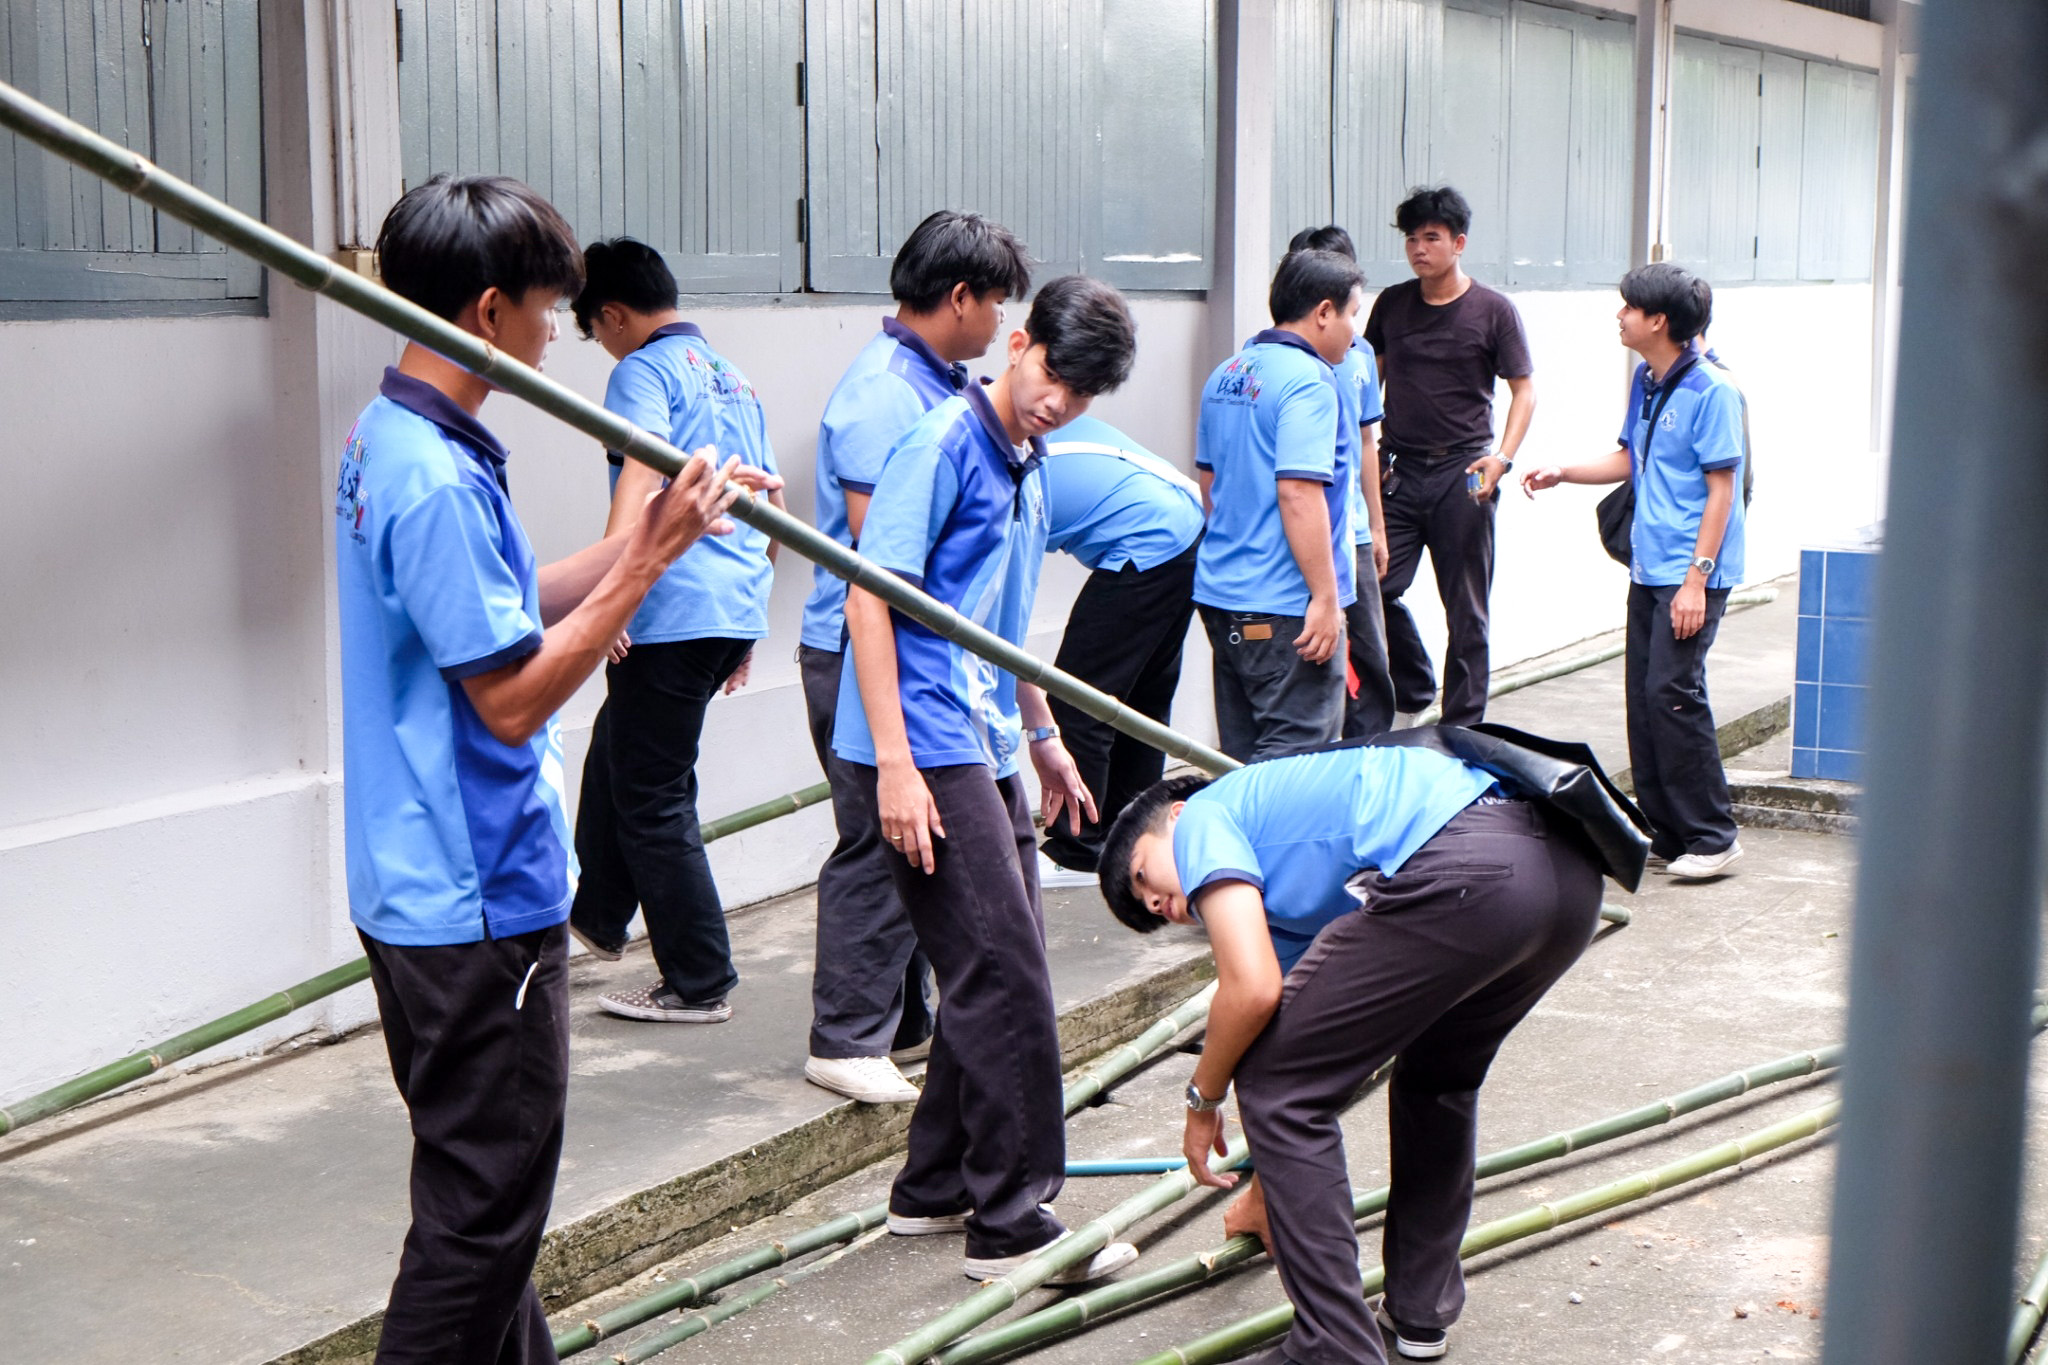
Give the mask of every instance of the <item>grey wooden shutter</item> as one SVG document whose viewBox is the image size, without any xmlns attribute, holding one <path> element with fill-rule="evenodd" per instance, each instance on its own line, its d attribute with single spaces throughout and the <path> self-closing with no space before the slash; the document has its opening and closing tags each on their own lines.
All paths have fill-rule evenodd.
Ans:
<svg viewBox="0 0 2048 1365">
<path fill-rule="evenodd" d="M 1333 165 L 1332 161 L 1334 0 L 1275 0 L 1273 42 L 1273 124 L 1271 253 L 1276 263 L 1295 231 L 1333 222 Z"/>
<path fill-rule="evenodd" d="M 1444 18 L 1441 0 L 1337 0 L 1333 150 L 1333 213 L 1352 233 L 1369 282 L 1378 287 L 1408 276 L 1400 234 L 1392 227 L 1393 211 L 1410 186 L 1423 182 L 1430 174 L 1430 134 L 1442 67 Z"/>
<path fill-rule="evenodd" d="M 147 0 L 119 5 L 108 0 L 10 0 L 0 27 L 0 72 L 13 84 L 248 213 L 262 214 L 261 96 L 256 0 Z M 261 268 L 99 180 L 6 134 L 0 134 L 0 305 L 182 304 L 236 306 L 261 297 Z"/>
<path fill-rule="evenodd" d="M 1803 181 L 1806 62 L 1774 52 L 1762 54 L 1759 134 L 1755 278 L 1760 281 L 1781 281 L 1797 278 L 1799 258 L 1801 186 Z"/>
<path fill-rule="evenodd" d="M 1673 259 L 1715 282 L 1752 280 L 1755 276 L 1759 145 L 1761 53 L 1682 34 L 1676 43 L 1671 114 L 1672 144 L 1671 165 L 1684 170 L 1672 176 L 1669 238 Z"/>
<path fill-rule="evenodd" d="M 1875 222 L 1878 106 L 1875 75 L 1819 62 L 1805 63 L 1804 152 L 1799 213 L 1798 278 L 1819 281 L 1862 281 L 1870 278 Z"/>
</svg>

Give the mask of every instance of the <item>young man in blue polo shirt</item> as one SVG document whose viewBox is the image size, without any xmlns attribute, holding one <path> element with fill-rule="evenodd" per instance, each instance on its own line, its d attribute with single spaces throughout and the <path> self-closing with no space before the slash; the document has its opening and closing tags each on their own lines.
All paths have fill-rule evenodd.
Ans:
<svg viewBox="0 0 2048 1365">
<path fill-rule="evenodd" d="M 413 1126 L 412 1218 L 382 1326 L 378 1365 L 553 1361 L 546 1314 L 529 1279 L 548 1213 L 562 1140 L 569 1040 L 565 926 L 575 879 L 563 810 L 557 709 L 589 677 L 669 564 L 703 534 L 731 531 L 720 515 L 736 462 L 714 471 L 699 453 L 631 530 L 540 567 L 508 498 L 507 450 L 476 418 L 490 384 L 417 344 L 409 344 L 352 430 L 342 456 L 335 513 L 344 717 L 346 853 L 351 914 L 367 953 L 393 1073 Z M 406 194 L 385 218 L 377 246 L 386 286 L 528 365 L 538 366 L 555 330 L 555 306 L 582 286 L 582 254 L 561 215 L 524 184 L 502 177 L 436 178 Z"/>
<path fill-rule="evenodd" d="M 1054 664 L 1154 720 L 1166 721 L 1179 680 L 1184 642 L 1194 610 L 1192 594 L 1196 549 L 1205 522 L 1199 489 L 1193 480 L 1106 422 L 1085 414 L 1047 437 L 1044 470 L 1049 520 L 1047 550 L 1068 552 L 1092 571 L 1074 601 Z M 1054 720 L 1086 786 L 1096 795 L 1099 817 L 1077 830 L 1050 822 L 1039 866 L 1041 888 L 1093 886 L 1102 835 L 1128 802 L 1161 778 L 1164 755 L 1057 698 L 1048 698 Z"/>
<path fill-rule="evenodd" d="M 818 567 L 804 615 L 798 655 L 812 738 L 832 791 L 837 843 L 818 874 L 812 1026 L 804 1075 L 815 1084 L 860 1101 L 914 1103 L 920 1093 L 897 1068 L 928 1053 L 933 1025 L 927 994 L 930 970 L 886 869 L 892 855 L 872 819 L 870 803 L 848 795 L 859 779 L 832 748 L 845 648 L 845 581 Z M 835 388 L 822 415 L 816 453 L 816 525 L 842 544 L 856 547 L 872 492 L 889 450 L 925 413 L 959 392 L 968 382 L 965 362 L 985 355 L 1001 323 L 1003 302 L 1028 294 L 1030 277 L 1025 248 L 1009 231 L 979 215 L 943 210 L 926 217 L 899 248 L 891 268 L 891 289 L 899 310 L 864 347 Z"/>
<path fill-rule="evenodd" d="M 1535 468 L 1523 476 L 1526 495 L 1561 483 L 1608 484 L 1631 478 L 1636 492 L 1627 619 L 1626 692 L 1629 746 L 1636 801 L 1653 827 L 1652 858 L 1676 878 L 1697 879 L 1724 875 L 1742 854 L 1707 691 L 1705 663 L 1730 591 L 1743 576 L 1746 509 L 1740 488 L 1745 451 L 1742 395 L 1725 371 L 1702 354 L 1700 341 L 1711 321 L 1710 285 L 1673 264 L 1656 264 L 1635 269 L 1621 280 L 1620 341 L 1639 355 L 1617 448 L 1607 456 L 1578 465 Z"/>
<path fill-rule="evenodd" d="M 630 648 L 606 669 L 607 698 L 596 718 L 584 767 L 575 844 L 582 871 L 570 919 L 571 933 L 602 959 L 617 960 L 637 907 L 644 919 L 659 977 L 650 985 L 600 995 L 599 1008 L 618 1016 L 663 1022 L 720 1023 L 732 1017 L 728 996 L 736 984 L 724 912 L 698 825 L 696 764 L 705 714 L 713 695 L 740 685 L 755 642 L 766 635 L 775 546 L 763 532 L 744 526 L 731 535 L 701 541 L 674 563 L 629 623 Z M 750 382 L 677 310 L 677 282 L 658 251 L 631 238 L 592 244 L 585 253 L 585 284 L 571 308 L 580 331 L 615 359 L 604 402 L 609 410 L 687 450 L 709 445 L 765 476 L 777 474 L 760 402 Z M 613 490 L 607 536 L 630 530 L 663 477 L 646 465 L 607 451 Z"/>
<path fill-rule="evenodd" d="M 1059 1046 L 1036 876 L 1036 837 L 1018 762 L 1026 746 L 1040 778 L 1048 824 L 1064 813 L 1076 831 L 1094 803 L 1059 738 L 1043 694 L 854 588 L 847 593 L 848 671 L 840 690 L 833 745 L 864 780 L 857 793 L 897 856 L 888 860 L 895 887 L 937 975 L 942 1004 L 923 1091 L 910 1122 L 907 1163 L 893 1184 L 889 1225 L 899 1235 L 966 1231 L 966 1274 L 978 1280 L 1005 1274 L 1065 1231 L 1045 1207 L 1064 1181 L 1064 1145 Z M 861 554 L 1016 644 L 1027 632 L 1047 535 L 1041 439 L 1128 377 L 1135 329 L 1120 294 L 1101 282 L 1068 275 L 1041 288 L 1025 326 L 1008 340 L 1006 368 L 992 381 L 939 404 L 896 443 L 879 472 L 862 530 Z M 1118 1243 L 1075 1269 L 1068 1282 L 1098 1277 L 1135 1258 L 1134 1249 Z"/>
<path fill-rule="evenodd" d="M 1404 1357 L 1438 1358 L 1465 1299 L 1458 1250 L 1472 1209 L 1478 1089 L 1504 1038 L 1591 942 L 1601 899 L 1601 872 L 1589 849 L 1535 805 L 1503 797 L 1491 774 L 1428 748 L 1350 745 L 1263 761 L 1213 780 L 1187 776 L 1160 783 L 1126 809 L 1104 845 L 1103 893 L 1119 921 L 1144 933 L 1167 922 L 1202 925 L 1216 959 L 1218 989 L 1188 1095 L 1183 1141 L 1192 1172 L 1203 1184 L 1228 1188 L 1236 1178 L 1208 1170 L 1209 1153 L 1224 1150 L 1223 1108 L 1234 1082 L 1258 1177 L 1227 1225 L 1264 1236 L 1297 1314 L 1291 1333 L 1260 1365 L 1385 1362 L 1380 1330 L 1360 1292 L 1358 1254 L 1340 1118 L 1368 1075 L 1398 1055 L 1388 1094 L 1393 1178 L 1382 1238 L 1388 1285 L 1381 1312 Z"/>
<path fill-rule="evenodd" d="M 1355 262 L 1334 251 L 1302 250 L 1284 257 L 1269 292 L 1275 327 L 1261 332 L 1214 372 L 1203 389 L 1195 460 L 1211 515 L 1199 550 L 1194 593 L 1212 648 L 1219 745 L 1241 761 L 1335 740 L 1345 715 L 1344 612 L 1355 594 L 1348 489 L 1356 474 L 1357 430 L 1331 367 L 1343 361 L 1355 336 L 1363 278 Z"/>
</svg>

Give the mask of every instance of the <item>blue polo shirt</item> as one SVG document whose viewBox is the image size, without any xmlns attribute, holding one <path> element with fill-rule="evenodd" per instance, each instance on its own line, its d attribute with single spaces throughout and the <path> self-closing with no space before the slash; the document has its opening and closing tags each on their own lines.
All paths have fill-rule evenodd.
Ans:
<svg viewBox="0 0 2048 1365">
<path fill-rule="evenodd" d="M 869 505 L 860 552 L 1006 640 L 1021 645 L 1028 630 L 1048 533 L 1041 442 L 1034 439 L 1021 456 L 1009 439 L 980 385 L 935 407 L 912 427 L 888 454 Z M 901 703 L 913 757 L 919 768 L 985 763 L 1002 778 L 1017 771 L 1022 729 L 1013 676 L 901 615 L 892 613 Z M 834 750 L 847 761 L 873 765 L 877 758 L 848 647 L 835 719 Z"/>
<path fill-rule="evenodd" d="M 1288 544 L 1279 511 L 1276 479 L 1312 479 L 1326 486 L 1340 605 L 1354 601 L 1354 551 L 1348 519 L 1347 485 L 1356 481 L 1357 424 L 1344 421 L 1345 406 L 1333 370 L 1303 337 L 1278 329 L 1267 329 L 1214 371 L 1204 387 L 1198 423 L 1196 465 L 1213 472 L 1209 526 L 1198 553 L 1194 595 L 1197 603 L 1225 610 L 1299 616 L 1308 608 L 1310 591 Z"/>
<path fill-rule="evenodd" d="M 1047 550 L 1068 552 L 1090 569 L 1115 572 L 1129 564 L 1144 572 L 1182 555 L 1201 535 L 1204 519 L 1198 486 L 1184 474 L 1106 422 L 1084 415 L 1046 436 L 1043 468 L 1049 519 Z"/>
<path fill-rule="evenodd" d="M 966 367 L 945 362 L 915 332 L 893 318 L 884 318 L 880 332 L 861 351 L 832 392 L 821 419 L 816 454 L 816 495 L 814 517 L 817 528 L 843 545 L 856 546 L 848 522 L 845 491 L 872 495 L 889 451 L 920 417 L 967 385 Z M 814 587 L 804 609 L 800 640 L 807 647 L 836 651 L 844 649 L 845 582 L 821 566 L 814 569 Z"/>
<path fill-rule="evenodd" d="M 662 326 L 614 368 L 607 387 L 605 407 L 688 453 L 708 444 L 717 448 L 719 461 L 736 454 L 742 463 L 773 475 L 777 470 L 759 398 L 742 373 L 710 347 L 696 325 L 684 322 Z M 728 536 L 703 536 L 679 557 L 656 583 L 627 628 L 634 643 L 646 644 L 707 638 L 758 639 L 768 634 L 767 609 L 773 578 L 766 534 L 739 522 Z M 610 452 L 610 484 L 615 490 L 622 457 Z"/>
<path fill-rule="evenodd" d="M 1637 365 L 1618 443 L 1630 452 L 1636 498 L 1632 532 L 1631 582 L 1651 586 L 1682 585 L 1692 561 L 1708 497 L 1706 471 L 1734 468 L 1736 488 L 1709 589 L 1733 588 L 1743 580 L 1746 512 L 1740 486 L 1743 458 L 1742 394 L 1726 373 L 1704 357 L 1664 381 L 1676 384 L 1658 417 L 1653 439 L 1649 421 L 1664 386 L 1651 381 L 1648 363 Z"/>
<path fill-rule="evenodd" d="M 537 651 L 543 642 L 535 557 L 506 493 L 505 448 L 477 420 L 431 386 L 388 368 L 378 397 L 360 415 L 343 450 L 335 509 L 344 729 L 346 859 L 351 919 L 379 942 L 408 946 L 471 942 L 547 928 L 566 920 L 575 876 L 563 803 L 560 736 L 553 718 L 528 743 L 508 747 L 488 733 L 461 682 Z"/>
<path fill-rule="evenodd" d="M 1335 369 L 1340 396 L 1352 403 L 1351 420 L 1345 424 L 1349 431 L 1384 420 L 1384 411 L 1377 362 L 1371 346 L 1361 337 L 1355 339 L 1343 362 Z M 1354 546 L 1370 545 L 1372 538 L 1369 511 L 1357 476 L 1363 468 L 1356 470 L 1349 484 L 1349 512 Z M 1361 461 L 1364 447 L 1361 440 L 1358 450 Z"/>
<path fill-rule="evenodd" d="M 1222 776 L 1188 799 L 1173 829 L 1173 853 L 1183 889 L 1192 902 L 1203 888 L 1225 881 L 1244 881 L 1261 889 L 1274 948 L 1283 971 L 1290 970 L 1323 927 L 1360 904 L 1346 889 L 1346 880 L 1368 868 L 1392 876 L 1418 848 L 1495 783 L 1492 775 L 1434 751 L 1408 746 L 1356 746 L 1260 761 Z"/>
</svg>

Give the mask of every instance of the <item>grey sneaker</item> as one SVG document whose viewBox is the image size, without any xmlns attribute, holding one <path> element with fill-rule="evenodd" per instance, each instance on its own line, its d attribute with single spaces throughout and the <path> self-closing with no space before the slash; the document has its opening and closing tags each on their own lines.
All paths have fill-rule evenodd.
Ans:
<svg viewBox="0 0 2048 1365">
<path fill-rule="evenodd" d="M 1396 1350 L 1403 1358 L 1428 1360 L 1441 1358 L 1447 1354 L 1447 1332 L 1440 1328 L 1420 1328 L 1398 1323 L 1386 1309 L 1384 1296 L 1376 1301 L 1374 1310 L 1376 1318 L 1383 1331 L 1394 1336 Z"/>
<path fill-rule="evenodd" d="M 611 992 L 600 996 L 597 1002 L 601 1010 L 620 1017 L 641 1020 L 695 1024 L 714 1024 L 729 1021 L 733 1014 L 729 1002 L 723 999 L 694 1005 L 685 1003 L 660 980 L 641 990 Z"/>
<path fill-rule="evenodd" d="M 1723 851 L 1709 854 L 1689 853 L 1671 862 L 1666 870 L 1669 876 L 1682 880 L 1702 880 L 1728 875 L 1733 864 L 1742 857 L 1743 851 L 1738 840 Z"/>
<path fill-rule="evenodd" d="M 1139 1257 L 1138 1248 L 1127 1242 L 1112 1242 L 1088 1259 L 1048 1279 L 1047 1284 L 1057 1286 L 1081 1285 L 1105 1278 L 1134 1263 Z M 1049 1242 L 1037 1250 L 1004 1257 L 964 1258 L 963 1272 L 969 1280 L 986 1281 L 1001 1279 L 1055 1244 Z"/>
<path fill-rule="evenodd" d="M 580 928 L 572 921 L 567 925 L 571 936 L 591 955 L 603 961 L 614 962 L 622 959 L 624 944 L 615 947 L 606 946 Z"/>
<path fill-rule="evenodd" d="M 902 1215 L 892 1211 L 887 1214 L 887 1226 L 890 1233 L 897 1236 L 927 1236 L 964 1232 L 970 1214 L 966 1212 L 931 1216 Z"/>
</svg>

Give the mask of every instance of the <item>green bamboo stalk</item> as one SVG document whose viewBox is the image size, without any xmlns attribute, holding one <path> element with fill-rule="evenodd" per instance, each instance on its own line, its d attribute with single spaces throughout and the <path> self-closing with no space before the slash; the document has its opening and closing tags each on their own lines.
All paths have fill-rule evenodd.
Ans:
<svg viewBox="0 0 2048 1365">
<path fill-rule="evenodd" d="M 210 1048 L 368 978 L 368 960 L 359 958 L 148 1048 L 98 1068 L 0 1110 L 0 1135 L 6 1134 L 147 1076 L 170 1064 Z"/>
<path fill-rule="evenodd" d="M 972 1365 L 1043 1343 L 1050 1338 L 1071 1334 L 1132 1306 L 1198 1285 L 1263 1254 L 1258 1238 L 1241 1234 L 1208 1251 L 1088 1291 L 957 1344 L 937 1356 L 938 1365 Z M 1610 1117 L 1479 1157 L 1474 1178 L 1483 1179 L 1521 1169 L 1652 1128 L 1767 1085 L 1808 1076 L 1839 1066 L 1843 1050 L 1841 1043 L 1792 1054 L 1702 1084 Z M 1384 1210 L 1389 1190 L 1384 1186 L 1355 1196 L 1354 1217 L 1361 1220 Z"/>
<path fill-rule="evenodd" d="M 2018 1302 L 2011 1320 L 2007 1345 L 2007 1365 L 2020 1365 L 2040 1330 L 2044 1315 L 2044 1307 L 2048 1307 L 2048 1255 L 2044 1255 Z"/>
<path fill-rule="evenodd" d="M 772 1242 L 644 1296 L 555 1335 L 552 1342 L 559 1359 L 587 1349 L 607 1337 L 679 1307 L 700 1302 L 719 1289 L 829 1245 L 860 1235 L 886 1222 L 887 1206 L 883 1202 L 808 1229 L 786 1240 Z M 1069 1117 L 1143 1063 L 1186 1029 L 1204 1018 L 1217 987 L 1212 983 L 1131 1040 L 1104 1055 L 1063 1090 L 1063 1112 Z"/>
<path fill-rule="evenodd" d="M 851 1242 L 805 1266 L 699 1312 L 688 1315 L 676 1324 L 639 1340 L 611 1357 L 619 1365 L 638 1365 L 762 1303 L 790 1285 L 821 1271 L 842 1258 L 886 1234 L 886 1228 L 875 1228 Z"/>
<path fill-rule="evenodd" d="M 1839 1120 L 1840 1102 L 1832 1102 L 1761 1130 L 1743 1139 L 1725 1142 L 1669 1164 L 1598 1186 L 1563 1200 L 1541 1204 L 1470 1230 L 1458 1250 L 1462 1260 L 1653 1195 L 1819 1133 Z M 1292 1304 L 1281 1304 L 1173 1349 L 1147 1357 L 1139 1365 L 1201 1365 L 1228 1360 L 1279 1338 L 1289 1327 L 1295 1314 Z M 1361 1292 L 1371 1296 L 1384 1288 L 1384 1267 L 1376 1267 L 1363 1277 Z"/>
<path fill-rule="evenodd" d="M 702 824 L 701 836 L 707 842 L 726 837 L 769 822 L 830 798 L 829 783 L 821 782 L 795 792 L 783 795 Z"/>
</svg>

